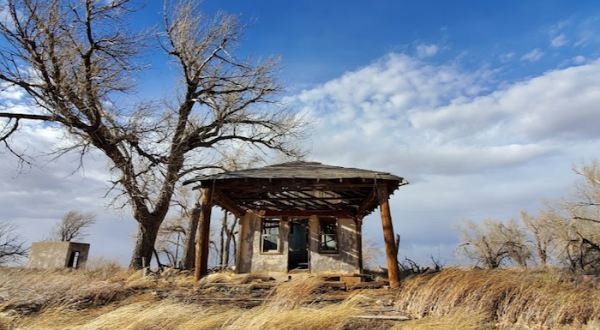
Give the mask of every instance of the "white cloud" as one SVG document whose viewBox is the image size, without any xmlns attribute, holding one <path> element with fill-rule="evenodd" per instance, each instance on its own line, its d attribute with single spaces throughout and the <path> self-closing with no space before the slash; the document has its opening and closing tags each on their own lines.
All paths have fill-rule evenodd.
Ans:
<svg viewBox="0 0 600 330">
<path fill-rule="evenodd" d="M 522 56 L 521 59 L 523 61 L 535 62 L 539 60 L 543 57 L 544 53 L 538 48 L 536 48 Z"/>
<path fill-rule="evenodd" d="M 561 33 L 561 34 L 551 39 L 550 45 L 555 48 L 563 47 L 564 46 L 568 45 L 569 42 L 565 34 L 563 33 Z"/>
<path fill-rule="evenodd" d="M 508 62 L 513 59 L 516 54 L 517 53 L 512 52 L 508 52 L 510 53 L 501 54 L 500 53 L 499 58 L 502 63 L 504 63 Z"/>
<path fill-rule="evenodd" d="M 420 44 L 416 46 L 417 55 L 419 58 L 423 58 L 435 56 L 438 52 L 439 51 L 439 47 L 437 45 L 433 44 Z"/>
<path fill-rule="evenodd" d="M 412 117 L 415 126 L 421 128 L 431 128 L 456 137 L 471 136 L 502 126 L 502 134 L 508 134 L 514 139 L 519 140 L 542 141 L 547 139 L 600 138 L 600 135 L 591 123 L 600 119 L 596 106 L 600 101 L 600 94 L 595 92 L 600 84 L 600 62 L 596 61 L 587 65 L 548 72 L 542 76 L 515 84 L 503 90 L 496 91 L 488 95 L 474 98 L 469 102 L 441 107 L 437 111 L 416 113 Z"/>
<path fill-rule="evenodd" d="M 583 56 L 579 55 L 572 58 L 571 61 L 575 64 L 582 64 L 586 62 L 588 60 Z"/>
<path fill-rule="evenodd" d="M 497 82 L 501 89 L 491 90 L 487 82 L 496 79 L 492 70 L 465 70 L 456 65 L 432 65 L 415 58 L 400 54 L 390 54 L 380 60 L 289 99 L 291 103 L 320 121 L 313 137 L 314 144 L 312 158 L 325 163 L 387 171 L 407 178 L 412 184 L 400 189 L 392 199 L 392 211 L 398 231 L 402 234 L 406 253 L 419 253 L 410 246 L 440 246 L 446 249 L 456 243 L 457 235 L 452 229 L 452 224 L 465 217 L 506 219 L 517 216 L 521 208 L 536 210 L 539 199 L 561 197 L 573 178 L 570 171 L 570 165 L 593 154 L 600 143 L 600 133 L 595 127 L 600 118 L 596 105 L 600 103 L 600 61 L 596 60 L 583 65 L 556 70 L 518 82 Z M 367 234 L 377 239 L 381 231 L 376 220 L 366 228 Z M 447 256 L 452 251 L 442 251 Z"/>
<path fill-rule="evenodd" d="M 24 92 L 20 89 L 5 83 L 1 83 L 3 84 L 0 84 L 0 99 L 5 101 L 8 100 L 12 101 L 21 100 L 24 96 Z"/>
<path fill-rule="evenodd" d="M 555 70 L 517 82 L 497 82 L 501 89 L 490 85 L 488 81 L 497 80 L 494 70 L 484 69 L 466 70 L 457 64 L 433 65 L 418 58 L 400 54 L 389 54 L 377 61 L 316 87 L 287 98 L 287 102 L 319 122 L 313 134 L 312 159 L 336 165 L 387 171 L 407 178 L 412 184 L 402 188 L 392 196 L 392 215 L 396 229 L 403 237 L 401 252 L 416 260 L 424 261 L 439 248 L 443 258 L 450 256 L 458 235 L 451 229 L 454 223 L 464 218 L 480 219 L 489 217 L 504 219 L 516 216 L 521 208 L 536 209 L 539 199 L 562 196 L 573 178 L 569 169 L 571 164 L 596 153 L 600 145 L 600 133 L 596 128 L 600 115 L 595 106 L 600 103 L 600 60 L 578 59 L 582 65 Z M 104 212 L 108 173 L 101 156 L 93 160 L 85 158 L 85 178 L 79 173 L 69 176 L 77 165 L 75 156 L 62 158 L 39 170 L 20 176 L 15 175 L 13 158 L 3 155 L 0 166 L 3 188 L 0 192 L 0 220 L 16 220 L 31 240 L 42 238 L 52 224 L 71 208 L 97 211 L 104 218 L 96 224 L 89 239 L 94 253 L 116 257 L 125 263 L 130 255 L 132 242 L 128 235 L 135 231 L 135 223 L 127 210 L 123 221 L 112 212 Z M 43 125 L 27 125 L 17 143 L 34 151 L 42 152 L 62 139 L 62 132 Z M 380 242 L 381 226 L 376 213 L 365 220 L 365 234 Z"/>
</svg>

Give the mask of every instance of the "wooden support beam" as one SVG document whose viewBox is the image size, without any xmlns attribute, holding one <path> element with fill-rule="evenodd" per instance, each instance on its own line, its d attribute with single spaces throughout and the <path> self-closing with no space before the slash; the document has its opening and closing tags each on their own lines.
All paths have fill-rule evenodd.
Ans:
<svg viewBox="0 0 600 330">
<path fill-rule="evenodd" d="M 376 193 L 377 188 L 373 188 L 366 198 L 362 201 L 357 210 L 357 216 L 362 218 L 369 205 L 377 198 Z"/>
<path fill-rule="evenodd" d="M 352 198 L 340 197 L 240 197 L 235 200 L 246 201 L 260 201 L 264 200 L 277 201 L 315 201 L 346 200 L 362 200 L 362 198 L 358 198 L 356 197 Z"/>
<path fill-rule="evenodd" d="M 207 274 L 207 269 L 210 234 L 210 220 L 212 208 L 212 197 L 213 193 L 212 188 L 202 188 L 202 202 L 200 218 L 198 228 L 198 239 L 196 249 L 195 278 L 196 284 L 199 279 Z"/>
<path fill-rule="evenodd" d="M 313 215 L 331 216 L 339 218 L 354 219 L 355 215 L 349 211 L 341 211 L 319 210 L 283 210 L 279 211 L 275 210 L 264 210 L 264 216 L 269 217 L 283 216 L 300 217 L 309 217 Z"/>
<path fill-rule="evenodd" d="M 391 288 L 398 288 L 400 284 L 400 275 L 397 257 L 397 251 L 395 246 L 393 225 L 389 205 L 389 194 L 386 186 L 379 185 L 381 186 L 377 186 L 377 194 L 379 202 L 382 221 L 383 231 L 388 267 L 388 275 Z"/>
<path fill-rule="evenodd" d="M 214 189 L 213 193 L 219 204 L 235 215 L 235 216 L 240 218 L 244 216 L 246 212 L 246 210 L 240 207 L 233 201 L 228 197 L 222 191 L 218 189 Z"/>
</svg>

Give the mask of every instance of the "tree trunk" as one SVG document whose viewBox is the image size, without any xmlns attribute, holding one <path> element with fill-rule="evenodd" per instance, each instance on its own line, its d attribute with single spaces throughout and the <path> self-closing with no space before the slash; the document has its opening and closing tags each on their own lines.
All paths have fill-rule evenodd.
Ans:
<svg viewBox="0 0 600 330">
<path fill-rule="evenodd" d="M 228 229 L 227 225 L 228 215 L 228 211 L 224 209 L 223 211 L 223 215 L 220 233 L 219 259 L 220 267 L 223 268 L 227 267 L 227 262 L 226 264 L 224 254 L 225 252 L 225 235 L 229 236 L 228 235 Z"/>
<path fill-rule="evenodd" d="M 152 255 L 154 250 L 154 247 L 160 226 L 160 222 L 152 221 L 148 221 L 143 223 L 139 222 L 138 225 L 138 232 L 135 246 L 129 267 L 133 269 L 141 269 L 149 266 L 152 259 Z"/>
<path fill-rule="evenodd" d="M 222 261 L 223 267 L 228 267 L 229 265 L 230 255 L 230 251 L 231 239 L 233 235 L 232 231 L 227 230 L 226 233 L 227 236 L 225 241 L 223 258 Z"/>
<path fill-rule="evenodd" d="M 185 244 L 182 258 L 183 262 L 183 269 L 194 269 L 195 265 L 195 256 L 196 252 L 195 248 L 196 242 L 196 235 L 198 228 L 200 214 L 201 210 L 201 206 L 199 202 L 197 202 L 192 210 L 190 217 L 189 226 L 186 233 L 185 240 Z"/>
<path fill-rule="evenodd" d="M 226 238 L 224 250 L 223 261 L 223 266 L 228 268 L 229 264 L 232 239 L 234 243 L 234 254 L 235 252 L 235 229 L 239 220 L 237 217 L 234 217 L 233 222 L 231 228 L 226 228 Z"/>
<path fill-rule="evenodd" d="M 234 258 L 237 258 L 237 241 L 235 235 L 236 234 L 232 235 L 232 239 L 233 251 Z M 234 265 L 237 265 L 237 260 L 234 260 Z"/>
</svg>

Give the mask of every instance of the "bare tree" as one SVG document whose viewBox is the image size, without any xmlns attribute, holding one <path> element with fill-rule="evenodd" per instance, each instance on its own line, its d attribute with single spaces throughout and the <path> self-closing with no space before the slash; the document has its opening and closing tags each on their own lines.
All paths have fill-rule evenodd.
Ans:
<svg viewBox="0 0 600 330">
<path fill-rule="evenodd" d="M 187 233 L 185 240 L 184 248 L 182 257 L 183 269 L 193 269 L 195 264 L 195 256 L 196 236 L 201 210 L 201 204 L 199 200 L 197 200 L 190 212 L 187 215 L 188 222 Z"/>
<path fill-rule="evenodd" d="M 535 216 L 530 214 L 523 209 L 520 213 L 520 217 L 526 229 L 528 230 L 532 237 L 533 252 L 535 251 L 540 266 L 545 267 L 548 265 L 549 260 L 557 246 L 559 237 L 559 233 L 564 227 L 561 225 L 566 221 L 554 210 L 548 209 Z"/>
<path fill-rule="evenodd" d="M 466 220 L 459 224 L 458 228 L 461 233 L 461 242 L 459 246 L 459 252 L 468 258 L 484 265 L 484 267 L 491 269 L 499 267 L 504 262 L 512 261 L 523 267 L 527 266 L 527 261 L 531 255 L 524 230 L 513 219 L 505 223 L 501 221 L 488 219 L 481 223 L 477 223 L 471 220 Z"/>
<path fill-rule="evenodd" d="M 28 250 L 25 246 L 25 239 L 21 238 L 17 231 L 17 227 L 13 224 L 9 222 L 0 222 L 0 265 L 4 265 L 10 263 L 19 261 L 22 258 L 27 256 Z"/>
<path fill-rule="evenodd" d="M 591 160 L 573 168 L 574 172 L 582 179 L 576 183 L 574 193 L 560 203 L 560 207 L 562 207 L 565 219 L 559 236 L 563 246 L 562 253 L 562 259 L 568 262 L 570 269 L 586 272 L 600 272 L 600 165 L 597 160 Z"/>
<path fill-rule="evenodd" d="M 117 192 L 116 206 L 130 205 L 138 225 L 138 233 L 130 266 L 136 268 L 149 263 L 160 226 L 167 215 L 177 185 L 193 172 L 215 167 L 213 150 L 226 147 L 233 143 L 248 144 L 258 149 L 273 150 L 289 155 L 302 153 L 291 141 L 300 137 L 305 127 L 302 119 L 277 103 L 282 87 L 276 80 L 280 69 L 278 58 L 254 59 L 250 56 L 238 57 L 236 50 L 245 27 L 236 16 L 220 12 L 209 18 L 200 11 L 196 0 L 166 1 L 164 17 L 164 31 L 153 38 L 135 32 L 129 24 L 134 13 L 130 0 L 92 0 L 72 1 L 50 0 L 5 0 L 2 5 L 0 24 L 0 81 L 8 88 L 15 88 L 25 93 L 34 113 L 0 112 L 0 118 L 5 118 L 0 139 L 8 150 L 24 160 L 23 154 L 11 145 L 11 137 L 18 133 L 21 120 L 42 120 L 62 128 L 71 144 L 55 151 L 59 154 L 77 149 L 82 155 L 93 149 L 100 151 L 111 165 L 113 192 Z M 162 50 L 178 70 L 181 82 L 168 91 L 169 98 L 163 100 L 153 99 L 139 102 L 135 77 L 144 68 L 143 55 L 145 50 Z"/>
<path fill-rule="evenodd" d="M 505 258 L 507 258 L 507 254 L 502 243 L 499 242 L 497 238 L 493 237 L 492 233 L 488 233 L 487 229 L 493 226 L 497 226 L 498 221 L 488 220 L 481 224 L 476 223 L 472 220 L 467 219 L 458 225 L 458 229 L 461 234 L 459 252 L 468 258 L 482 264 L 487 268 L 493 269 L 499 267 Z"/>
<path fill-rule="evenodd" d="M 96 214 L 92 212 L 83 212 L 76 210 L 71 210 L 59 221 L 57 221 L 51 232 L 50 240 L 57 241 L 65 241 L 67 242 L 83 238 L 88 235 L 86 229 L 93 225 L 96 221 Z"/>
<path fill-rule="evenodd" d="M 363 267 L 366 269 L 371 269 L 376 266 L 379 257 L 384 255 L 380 247 L 371 239 L 367 236 L 363 234 L 362 237 L 362 249 Z"/>
<path fill-rule="evenodd" d="M 167 258 L 169 266 L 174 268 L 179 266 L 180 257 L 183 255 L 183 250 L 185 238 L 187 233 L 185 228 L 186 226 L 187 219 L 180 217 L 174 217 L 163 222 L 157 238 L 156 249 L 158 253 L 164 254 Z"/>
</svg>

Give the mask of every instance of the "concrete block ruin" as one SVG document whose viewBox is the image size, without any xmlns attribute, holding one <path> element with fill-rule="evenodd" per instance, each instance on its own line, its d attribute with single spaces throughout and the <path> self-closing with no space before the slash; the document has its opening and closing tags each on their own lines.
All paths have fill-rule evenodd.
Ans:
<svg viewBox="0 0 600 330">
<path fill-rule="evenodd" d="M 86 243 L 64 242 L 34 242 L 31 247 L 27 268 L 48 269 L 56 269 L 71 268 L 75 269 L 84 267 L 87 260 L 90 246 L 91 245 Z"/>
</svg>

